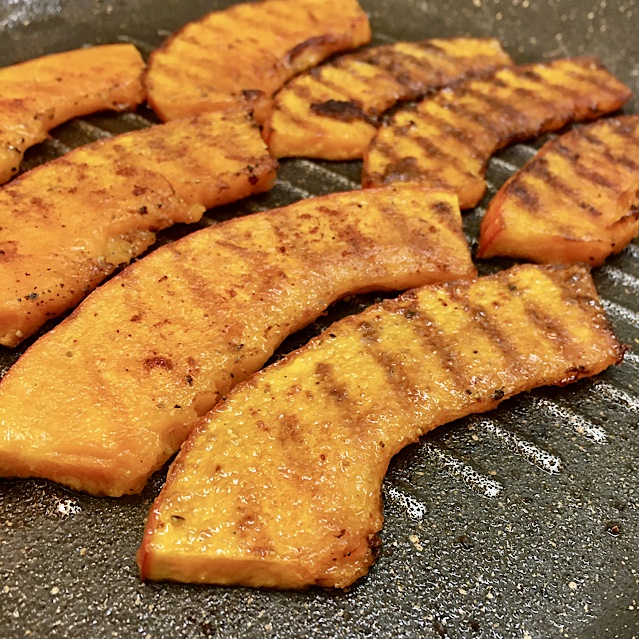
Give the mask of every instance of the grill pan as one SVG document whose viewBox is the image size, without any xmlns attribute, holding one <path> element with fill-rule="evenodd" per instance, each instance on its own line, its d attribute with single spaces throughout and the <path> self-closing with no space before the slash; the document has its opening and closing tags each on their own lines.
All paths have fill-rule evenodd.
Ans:
<svg viewBox="0 0 639 639">
<path fill-rule="evenodd" d="M 439 428 L 395 457 L 383 486 L 385 522 L 381 555 L 369 574 L 348 591 L 275 592 L 140 582 L 134 558 L 150 505 L 161 486 L 166 469 L 155 475 L 142 496 L 98 500 L 40 480 L 0 480 L 0 637 L 124 637 L 318 637 L 409 637 L 556 638 L 639 637 L 639 302 L 639 244 L 637 240 L 593 275 L 619 338 L 630 346 L 626 361 L 617 368 L 564 389 L 544 389 L 509 400 L 496 411 Z M 639 2 L 632 0 L 361 0 L 371 17 L 375 43 L 458 35 L 497 36 L 518 63 L 585 53 L 597 55 L 639 95 Z M 0 66 L 84 45 L 122 41 L 135 43 L 146 56 L 179 26 L 229 2 L 164 0 L 4 0 L 0 5 Z M 274 191 L 208 213 L 199 225 L 179 226 L 161 234 L 160 242 L 169 242 L 197 228 L 236 216 L 291 203 L 303 197 L 359 187 L 360 162 L 334 163 L 285 159 Z M 98 114 L 55 129 L 51 139 L 26 154 L 25 166 L 31 167 L 99 137 L 147 126 L 156 119 L 144 107 L 135 114 Z M 514 145 L 489 163 L 487 198 L 465 216 L 465 231 L 474 244 L 485 204 L 510 174 L 530 157 L 543 140 L 530 145 Z M 376 295 L 352 297 L 285 342 L 278 356 L 298 346 L 339 317 L 364 309 Z M 0 347 L 0 375 L 33 340 L 13 352 Z M 506 259 L 478 263 L 482 274 L 511 265 Z M 639 113 L 637 97 L 624 110 Z"/>
</svg>

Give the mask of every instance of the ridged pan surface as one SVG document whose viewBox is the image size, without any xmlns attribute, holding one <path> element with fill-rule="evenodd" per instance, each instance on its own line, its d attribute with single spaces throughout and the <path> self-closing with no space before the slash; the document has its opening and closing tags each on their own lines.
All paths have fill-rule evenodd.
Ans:
<svg viewBox="0 0 639 639">
<path fill-rule="evenodd" d="M 635 242 L 595 272 L 595 279 L 619 338 L 631 347 L 624 365 L 562 390 L 543 390 L 508 401 L 498 411 L 440 428 L 396 457 L 383 485 L 385 522 L 381 557 L 368 575 L 348 591 L 275 592 L 140 582 L 134 559 L 149 508 L 162 483 L 164 472 L 158 473 L 142 495 L 124 499 L 99 499 L 77 494 L 41 480 L 0 480 L 0 638 L 39 637 L 107 638 L 214 637 L 326 637 L 585 638 L 639 637 L 639 242 Z M 639 4 L 634 1 L 554 0 L 362 0 L 370 15 L 376 43 L 462 35 L 498 37 L 518 63 L 568 55 L 595 54 L 639 95 Z M 0 4 L 0 66 L 83 45 L 123 41 L 135 42 L 146 55 L 182 24 L 230 3 L 198 0 L 6 0 Z M 274 191 L 207 214 L 201 227 L 234 216 L 286 204 L 311 195 L 357 188 L 362 164 L 284 160 Z M 143 108 L 135 115 L 96 115 L 59 127 L 48 142 L 26 154 L 28 168 L 101 136 L 150 125 L 154 118 Z M 474 243 L 485 205 L 509 175 L 533 154 L 542 141 L 515 146 L 492 160 L 488 172 L 489 192 L 480 206 L 464 215 L 467 235 Z M 338 305 L 307 330 L 287 341 L 280 354 L 299 345 L 339 316 L 362 309 L 376 298 L 372 295 Z M 13 363 L 25 346 L 17 351 L 0 350 L 0 375 Z M 181 226 L 161 235 L 168 242 L 194 229 Z M 481 272 L 509 266 L 505 260 L 480 263 Z M 636 96 L 624 111 L 639 112 Z"/>
</svg>

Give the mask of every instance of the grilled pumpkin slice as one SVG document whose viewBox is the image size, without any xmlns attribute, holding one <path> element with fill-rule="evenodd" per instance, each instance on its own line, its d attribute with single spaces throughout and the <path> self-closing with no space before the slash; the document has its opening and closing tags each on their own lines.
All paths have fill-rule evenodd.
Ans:
<svg viewBox="0 0 639 639">
<path fill-rule="evenodd" d="M 630 89 L 614 77 L 595 58 L 575 58 L 500 70 L 491 77 L 466 81 L 422 101 L 414 111 L 406 110 L 397 113 L 391 124 L 381 128 L 366 152 L 364 160 L 363 183 L 366 188 L 401 181 L 418 182 L 435 187 L 452 188 L 458 194 L 461 209 L 469 208 L 477 204 L 485 191 L 484 175 L 487 162 L 495 151 L 514 141 L 530 138 L 559 128 L 572 121 L 589 120 L 620 108 L 631 96 Z"/>
<path fill-rule="evenodd" d="M 335 160 L 360 159 L 376 131 L 380 115 L 399 101 L 421 98 L 430 90 L 441 87 L 465 76 L 491 71 L 513 63 L 497 41 L 492 39 L 456 38 L 427 40 L 419 42 L 403 42 L 371 48 L 355 54 L 341 56 L 334 61 L 292 80 L 274 98 L 272 111 L 264 126 L 264 136 L 274 157 L 303 156 Z"/>
<path fill-rule="evenodd" d="M 75 305 L 119 265 L 140 254 L 154 242 L 156 231 L 178 222 L 197 222 L 206 208 L 233 201 L 253 193 L 267 190 L 275 179 L 274 161 L 268 153 L 257 128 L 246 112 L 216 113 L 136 131 L 79 148 L 20 177 L 0 191 L 0 345 L 14 346 L 34 332 L 48 319 Z"/>
<path fill-rule="evenodd" d="M 29 348 L 0 383 L 0 476 L 41 476 L 90 493 L 115 496 L 140 491 L 149 477 L 177 450 L 199 417 L 208 411 L 235 384 L 260 368 L 286 336 L 316 318 L 335 300 L 354 291 L 402 289 L 424 283 L 473 276 L 475 272 L 461 227 L 461 218 L 454 194 L 402 187 L 330 195 L 259 214 L 238 218 L 200 231 L 159 249 L 132 265 L 92 294 L 71 316 Z"/>
<path fill-rule="evenodd" d="M 49 130 L 72 118 L 103 110 L 123 110 L 135 107 L 144 100 L 146 93 L 142 83 L 144 63 L 136 48 L 129 44 L 115 44 L 82 49 L 43 57 L 0 69 L 0 185 L 17 174 L 26 149 L 44 140 Z"/>
<path fill-rule="evenodd" d="M 527 265 L 477 280 L 421 288 L 336 323 L 309 344 L 239 385 L 198 425 L 170 469 L 167 481 L 152 509 L 138 556 L 142 578 L 261 587 L 298 588 L 312 585 L 346 587 L 366 573 L 373 560 L 372 547 L 383 524 L 380 487 L 392 455 L 430 429 L 471 413 L 489 410 L 511 395 L 545 384 L 563 384 L 599 372 L 620 359 L 623 352 L 608 325 L 586 268 L 545 268 Z"/>
<path fill-rule="evenodd" d="M 639 231 L 639 114 L 604 120 L 575 129 L 549 142 L 518 172 L 506 182 L 491 202 L 482 223 L 478 256 L 485 257 L 500 255 L 546 263 L 562 263 L 583 262 L 598 266 L 612 253 L 621 251 Z"/>
<path fill-rule="evenodd" d="M 206 111 L 249 107 L 254 109 L 257 118 L 267 107 L 273 94 L 292 76 L 317 64 L 333 53 L 353 48 L 368 42 L 371 36 L 368 18 L 355 0 L 262 0 L 260 2 L 244 3 L 211 13 L 199 20 L 188 24 L 166 41 L 150 58 L 146 81 L 150 104 L 161 119 L 170 120 Z"/>
</svg>

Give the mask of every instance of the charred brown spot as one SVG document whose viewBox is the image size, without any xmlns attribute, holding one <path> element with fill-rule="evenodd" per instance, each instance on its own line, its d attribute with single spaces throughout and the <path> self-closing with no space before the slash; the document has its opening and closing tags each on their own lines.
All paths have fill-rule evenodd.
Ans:
<svg viewBox="0 0 639 639">
<path fill-rule="evenodd" d="M 314 103 L 310 105 L 310 111 L 315 115 L 330 118 L 344 122 L 350 123 L 359 120 L 370 121 L 359 104 L 353 100 L 349 101 L 330 99 L 320 103 Z"/>
<path fill-rule="evenodd" d="M 172 370 L 174 366 L 172 361 L 168 358 L 163 357 L 159 356 L 151 356 L 153 357 L 146 358 L 143 363 L 144 367 L 149 371 L 155 368 L 165 369 L 166 370 Z"/>
<path fill-rule="evenodd" d="M 540 201 L 538 195 L 532 191 L 524 184 L 518 181 L 513 183 L 509 186 L 508 191 L 519 200 L 521 205 L 530 212 L 537 211 L 540 207 Z"/>
<path fill-rule="evenodd" d="M 281 441 L 290 441 L 298 444 L 303 442 L 303 437 L 300 433 L 300 424 L 298 418 L 292 415 L 284 415 L 279 421 L 279 427 L 280 425 L 278 436 Z"/>
<path fill-rule="evenodd" d="M 385 185 L 397 181 L 404 182 L 419 180 L 423 175 L 418 161 L 415 157 L 409 156 L 400 159 L 394 162 L 390 162 L 386 167 L 381 180 Z"/>
<path fill-rule="evenodd" d="M 447 215 L 445 216 L 452 215 L 454 212 L 453 208 L 448 202 L 440 201 L 435 202 L 432 206 L 432 210 L 440 215 Z"/>
<path fill-rule="evenodd" d="M 335 400 L 339 402 L 346 401 L 348 398 L 348 394 L 345 389 L 346 388 L 340 387 L 333 387 L 328 390 L 330 396 Z"/>
<path fill-rule="evenodd" d="M 241 516 L 237 523 L 237 527 L 240 532 L 245 532 L 254 526 L 257 518 L 255 514 L 250 513 L 246 513 Z"/>
<path fill-rule="evenodd" d="M 362 341 L 369 344 L 373 343 L 377 341 L 377 332 L 374 326 L 368 322 L 364 321 L 359 324 L 358 328 L 362 334 Z"/>
<path fill-rule="evenodd" d="M 116 173 L 118 176 L 127 177 L 131 177 L 135 175 L 136 171 L 135 167 L 129 166 L 120 166 L 116 169 Z"/>
<path fill-rule="evenodd" d="M 10 241 L 0 242 L 0 262 L 8 262 L 17 258 L 18 254 L 18 242 L 12 240 Z"/>
<path fill-rule="evenodd" d="M 242 91 L 242 95 L 247 101 L 252 102 L 257 100 L 264 95 L 264 91 L 253 89 L 246 89 Z"/>
</svg>

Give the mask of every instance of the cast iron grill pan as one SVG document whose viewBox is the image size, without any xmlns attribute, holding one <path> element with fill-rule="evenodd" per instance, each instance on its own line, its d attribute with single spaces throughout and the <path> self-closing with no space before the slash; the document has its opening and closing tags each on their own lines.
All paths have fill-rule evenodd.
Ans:
<svg viewBox="0 0 639 639">
<path fill-rule="evenodd" d="M 300 593 L 140 582 L 134 559 L 149 508 L 161 486 L 166 470 L 156 474 L 141 496 L 98 500 L 40 480 L 0 480 L 0 637 L 147 637 L 465 637 L 570 638 L 639 637 L 639 447 L 637 425 L 639 414 L 639 243 L 635 242 L 595 272 L 596 283 L 619 338 L 631 347 L 623 365 L 562 390 L 544 389 L 509 400 L 496 411 L 441 427 L 395 457 L 383 487 L 385 521 L 382 553 L 370 574 L 345 593 L 317 589 Z M 497 36 L 518 63 L 580 53 L 598 54 L 612 71 L 639 93 L 638 5 L 572 0 L 504 0 L 434 3 L 415 0 L 363 1 L 374 30 L 374 43 L 459 35 Z M 0 7 L 0 66 L 86 44 L 128 41 L 148 55 L 173 29 L 229 2 L 141 0 L 104 2 L 80 0 L 9 0 Z M 276 186 L 271 192 L 207 213 L 199 225 L 173 227 L 159 236 L 162 244 L 194 230 L 235 216 L 285 205 L 308 196 L 359 188 L 361 164 L 284 159 Z M 63 125 L 45 143 L 27 153 L 24 165 L 28 169 L 89 141 L 156 123 L 151 111 L 143 107 L 135 114 L 99 114 Z M 478 207 L 465 215 L 465 232 L 474 245 L 485 205 L 508 176 L 531 157 L 544 140 L 508 148 L 490 162 L 488 195 Z M 340 303 L 306 329 L 285 342 L 275 358 L 297 347 L 338 318 L 363 309 L 378 298 L 367 294 Z M 32 340 L 16 351 L 0 348 L 0 375 L 5 372 Z M 506 259 L 477 263 L 482 274 L 511 265 Z M 636 97 L 624 111 L 638 112 Z"/>
</svg>

